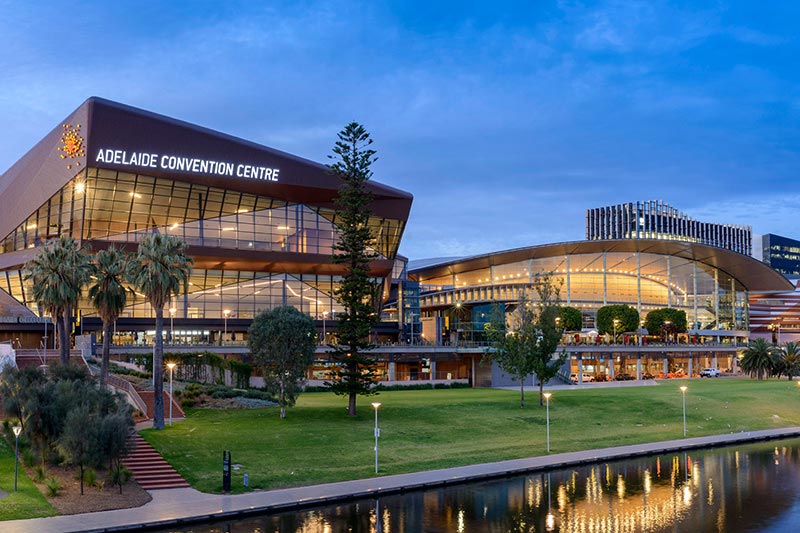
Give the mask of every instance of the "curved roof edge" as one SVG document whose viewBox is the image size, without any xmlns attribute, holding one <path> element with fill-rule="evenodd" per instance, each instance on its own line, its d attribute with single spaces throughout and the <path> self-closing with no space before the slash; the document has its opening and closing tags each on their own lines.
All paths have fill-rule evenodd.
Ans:
<svg viewBox="0 0 800 533">
<path fill-rule="evenodd" d="M 782 275 L 763 263 L 751 257 L 725 249 L 702 244 L 666 240 L 644 239 L 627 239 L 623 240 L 606 240 L 576 241 L 539 245 L 483 254 L 409 270 L 409 276 L 429 278 L 461 273 L 477 269 L 530 259 L 607 252 L 638 252 L 674 256 L 698 261 L 723 271 L 739 281 L 749 291 L 780 291 L 793 290 L 793 284 Z"/>
</svg>

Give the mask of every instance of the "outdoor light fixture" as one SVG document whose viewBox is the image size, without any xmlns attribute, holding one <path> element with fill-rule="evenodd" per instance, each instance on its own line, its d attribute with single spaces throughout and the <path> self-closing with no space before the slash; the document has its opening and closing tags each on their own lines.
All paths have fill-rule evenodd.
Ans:
<svg viewBox="0 0 800 533">
<path fill-rule="evenodd" d="M 18 425 L 14 425 L 12 429 L 15 436 L 15 462 L 14 485 L 14 491 L 17 491 L 18 464 L 18 458 L 19 454 L 18 452 L 19 448 L 18 444 L 19 440 L 19 436 L 22 430 L 22 426 Z"/>
<path fill-rule="evenodd" d="M 375 424 L 374 428 L 375 446 L 374 448 L 375 452 L 375 474 L 378 475 L 378 440 L 380 435 L 380 431 L 378 425 L 378 410 L 382 403 L 377 402 L 373 402 L 371 405 L 373 406 L 375 414 Z"/>
<path fill-rule="evenodd" d="M 552 394 L 552 393 L 547 392 L 542 394 L 546 401 L 546 418 L 547 452 L 550 453 L 550 439 L 549 416 L 549 400 Z"/>
<path fill-rule="evenodd" d="M 170 381 L 169 396 L 170 400 L 169 413 L 169 422 L 171 427 L 173 423 L 173 371 L 176 365 L 176 362 L 170 362 L 165 365 L 169 368 L 170 374 Z"/>
<path fill-rule="evenodd" d="M 683 435 L 685 438 L 687 434 L 686 421 L 686 409 L 685 394 L 687 390 L 687 386 L 681 386 L 680 389 L 682 393 L 683 405 Z"/>
</svg>

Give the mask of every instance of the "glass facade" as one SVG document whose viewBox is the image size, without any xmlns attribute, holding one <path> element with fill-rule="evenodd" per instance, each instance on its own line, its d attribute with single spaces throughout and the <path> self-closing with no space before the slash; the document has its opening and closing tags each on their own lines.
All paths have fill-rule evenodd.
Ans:
<svg viewBox="0 0 800 533">
<path fill-rule="evenodd" d="M 740 282 L 722 270 L 704 262 L 675 256 L 641 252 L 603 252 L 538 258 L 496 265 L 456 274 L 427 278 L 421 273 L 418 280 L 424 289 L 421 299 L 422 312 L 435 313 L 437 309 L 448 308 L 458 302 L 478 306 L 487 302 L 515 301 L 524 290 L 531 299 L 537 298 L 532 286 L 536 273 L 553 272 L 554 283 L 561 284 L 560 298 L 563 304 L 572 306 L 591 314 L 603 305 L 626 304 L 637 308 L 643 320 L 650 309 L 669 307 L 686 311 L 690 329 L 707 330 L 746 330 L 748 326 L 748 304 L 746 291 Z"/>
<path fill-rule="evenodd" d="M 792 276 L 796 276 L 800 275 L 800 241 L 773 234 L 767 234 L 762 236 L 762 244 L 763 262 L 782 274 Z"/>
<path fill-rule="evenodd" d="M 185 291 L 169 306 L 176 309 L 175 316 L 187 318 L 222 318 L 226 310 L 229 318 L 251 318 L 259 311 L 281 305 L 291 305 L 317 319 L 341 311 L 333 298 L 340 280 L 336 275 L 307 273 L 318 269 L 312 266 L 297 267 L 302 263 L 329 263 L 338 237 L 334 210 L 176 180 L 98 168 L 88 168 L 80 173 L 28 216 L 16 229 L 0 241 L 0 253 L 9 253 L 39 246 L 60 235 L 69 235 L 85 243 L 136 243 L 149 233 L 156 232 L 180 236 L 191 247 L 206 247 L 215 255 L 228 256 L 238 264 L 248 264 L 248 269 L 224 270 L 225 260 L 195 257 L 196 263 Z M 373 217 L 369 220 L 375 237 L 374 251 L 382 260 L 395 258 L 404 225 L 402 220 Z M 22 278 L 22 270 L 16 268 L 0 272 L 0 287 L 38 314 L 39 310 Z M 121 317 L 153 317 L 153 312 L 142 295 L 136 295 Z M 85 317 L 95 314 L 88 301 L 81 301 L 78 311 Z M 259 253 L 281 253 L 280 267 L 274 268 L 274 261 Z M 256 253 L 243 258 L 236 255 L 236 251 Z"/>
</svg>

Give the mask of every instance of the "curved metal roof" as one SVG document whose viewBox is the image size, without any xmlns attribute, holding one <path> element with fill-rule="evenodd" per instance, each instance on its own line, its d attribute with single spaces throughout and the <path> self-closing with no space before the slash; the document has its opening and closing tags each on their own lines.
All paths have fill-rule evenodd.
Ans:
<svg viewBox="0 0 800 533">
<path fill-rule="evenodd" d="M 410 270 L 409 275 L 419 280 L 461 273 L 531 259 L 608 252 L 639 252 L 678 257 L 703 263 L 725 272 L 740 282 L 749 291 L 780 291 L 793 290 L 793 284 L 782 275 L 763 263 L 751 257 L 725 249 L 701 244 L 666 240 L 644 239 L 628 239 L 624 240 L 607 240 L 577 241 L 540 245 L 490 253 L 454 260 Z"/>
</svg>

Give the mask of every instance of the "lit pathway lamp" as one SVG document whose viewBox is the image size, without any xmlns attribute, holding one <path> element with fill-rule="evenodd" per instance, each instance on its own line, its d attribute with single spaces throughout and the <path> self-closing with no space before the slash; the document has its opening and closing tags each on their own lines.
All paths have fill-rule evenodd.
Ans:
<svg viewBox="0 0 800 533">
<path fill-rule="evenodd" d="M 18 449 L 19 449 L 18 444 L 19 440 L 19 436 L 22 430 L 22 426 L 18 425 L 14 425 L 12 429 L 15 436 L 15 462 L 14 485 L 14 491 L 17 491 L 18 464 L 18 456 L 19 458 Z"/>
<path fill-rule="evenodd" d="M 686 423 L 686 409 L 685 394 L 687 390 L 687 386 L 682 386 L 681 385 L 680 390 L 682 394 L 683 406 L 683 435 L 685 438 L 687 434 Z"/>
<path fill-rule="evenodd" d="M 374 448 L 375 454 L 375 474 L 378 475 L 378 441 L 380 434 L 380 430 L 378 426 L 378 410 L 382 403 L 377 402 L 373 402 L 371 405 L 373 406 L 375 414 L 375 423 L 374 430 L 375 444 Z"/>
<path fill-rule="evenodd" d="M 547 448 L 547 452 L 550 453 L 550 440 L 549 407 L 549 400 L 552 394 L 552 393 L 547 392 L 542 394 L 546 401 L 546 422 Z"/>
<path fill-rule="evenodd" d="M 170 399 L 169 414 L 169 425 L 172 426 L 173 424 L 173 371 L 176 365 L 176 362 L 170 362 L 165 365 L 169 368 L 170 374 L 169 401 Z"/>
</svg>

